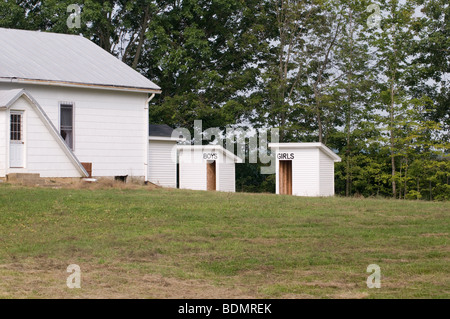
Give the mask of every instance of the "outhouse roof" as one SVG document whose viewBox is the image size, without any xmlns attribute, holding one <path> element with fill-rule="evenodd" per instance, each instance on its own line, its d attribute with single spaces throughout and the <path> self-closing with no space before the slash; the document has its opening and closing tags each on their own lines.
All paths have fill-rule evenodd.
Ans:
<svg viewBox="0 0 450 319">
<path fill-rule="evenodd" d="M 222 152 L 224 156 L 225 156 L 230 159 L 236 163 L 243 163 L 242 159 L 226 149 L 220 145 L 178 145 L 178 150 L 196 151 L 200 150 L 201 151 L 218 152 Z"/>
<path fill-rule="evenodd" d="M 269 148 L 278 149 L 306 149 L 317 148 L 327 155 L 336 162 L 341 162 L 341 158 L 335 153 L 330 149 L 322 143 L 269 143 Z"/>
</svg>

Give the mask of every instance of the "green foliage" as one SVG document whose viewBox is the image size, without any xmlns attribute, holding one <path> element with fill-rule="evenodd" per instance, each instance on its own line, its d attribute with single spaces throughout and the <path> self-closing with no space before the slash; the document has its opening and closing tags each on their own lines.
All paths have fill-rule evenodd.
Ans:
<svg viewBox="0 0 450 319">
<path fill-rule="evenodd" d="M 276 183 L 275 179 L 275 175 L 264 175 L 260 174 L 261 167 L 266 165 L 248 163 L 244 163 L 236 166 L 236 191 L 240 192 L 261 193 L 275 193 L 275 187 Z"/>
<path fill-rule="evenodd" d="M 224 127 L 240 119 L 246 112 L 247 97 L 243 93 L 252 89 L 260 72 L 256 65 L 252 65 L 256 60 L 255 53 L 261 51 L 265 45 L 258 32 L 261 28 L 259 18 L 254 12 L 263 11 L 265 7 L 258 1 L 197 1 L 189 0 L 176 3 L 168 7 L 164 14 L 159 15 L 153 20 L 147 33 L 147 40 L 144 58 L 148 63 L 141 66 L 147 76 L 157 81 L 164 89 L 162 95 L 155 100 L 155 106 L 151 108 L 151 121 L 192 128 L 194 120 L 202 119 L 205 127 Z"/>
<path fill-rule="evenodd" d="M 163 93 L 154 99 L 150 108 L 151 122 L 192 128 L 194 120 L 203 120 L 203 128 L 216 127 L 222 128 L 235 124 L 257 128 L 278 127 L 283 142 L 322 142 L 337 150 L 343 161 L 336 168 L 336 192 L 341 195 L 388 196 L 405 199 L 449 200 L 450 108 L 449 80 L 450 8 L 446 0 L 413 0 L 409 1 L 365 0 L 185 0 L 181 1 L 163 0 L 81 0 L 77 2 L 82 8 L 81 29 L 69 29 L 66 24 L 69 14 L 66 7 L 74 1 L 38 0 L 0 1 L 0 27 L 80 34 L 90 39 L 162 87 Z M 274 192 L 275 178 L 259 175 L 259 164 L 244 164 L 237 170 L 237 190 Z M 380 28 L 371 28 L 366 21 L 373 12 L 367 11 L 369 4 L 379 5 L 381 10 Z"/>
</svg>

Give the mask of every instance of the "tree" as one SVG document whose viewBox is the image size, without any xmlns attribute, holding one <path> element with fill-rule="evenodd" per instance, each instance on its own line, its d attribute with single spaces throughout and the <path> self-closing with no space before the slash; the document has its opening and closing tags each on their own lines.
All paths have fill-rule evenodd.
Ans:
<svg viewBox="0 0 450 319">
<path fill-rule="evenodd" d="M 241 1 L 237 0 L 227 1 L 201 1 L 187 0 L 185 1 L 170 1 L 166 10 L 151 23 L 144 46 L 143 62 L 138 64 L 138 69 L 148 77 L 155 80 L 164 89 L 162 94 L 156 98 L 150 112 L 152 121 L 191 128 L 194 120 L 201 119 L 205 127 L 223 127 L 238 120 L 245 114 L 248 94 L 255 87 L 259 70 L 257 63 L 259 52 L 264 51 L 265 43 L 260 39 L 261 21 L 265 7 L 258 1 Z"/>
<path fill-rule="evenodd" d="M 345 164 L 343 177 L 345 181 L 345 195 L 350 196 L 352 192 L 352 182 L 357 166 L 357 155 L 364 149 L 367 139 L 376 135 L 377 130 L 371 124 L 373 120 L 370 100 L 374 79 L 370 65 L 371 59 L 365 33 L 367 28 L 365 11 L 368 5 L 368 1 L 340 1 L 340 9 L 342 13 L 344 27 L 335 49 L 335 73 L 339 74 L 333 86 L 335 91 L 334 99 L 339 105 L 336 116 L 342 120 L 343 131 L 335 130 L 333 135 L 326 139 L 340 150 Z"/>
<path fill-rule="evenodd" d="M 325 124 L 334 125 L 333 121 L 326 121 L 333 118 L 335 105 L 330 92 L 325 92 L 333 81 L 333 55 L 337 40 L 342 30 L 342 18 L 336 1 L 323 1 L 275 0 L 270 2 L 270 11 L 274 21 L 271 27 L 275 30 L 267 33 L 270 44 L 270 50 L 264 63 L 261 89 L 262 102 L 256 122 L 261 125 L 266 125 L 280 128 L 280 140 L 288 141 L 302 139 L 323 141 Z M 327 109 L 332 113 L 328 118 Z"/>
<path fill-rule="evenodd" d="M 258 112 L 253 120 L 253 125 L 276 127 L 280 129 L 280 141 L 287 141 L 293 138 L 297 129 L 304 128 L 295 123 L 306 122 L 305 126 L 310 125 L 312 121 L 308 121 L 306 111 L 301 103 L 299 94 L 306 79 L 306 64 L 305 55 L 307 34 L 317 22 L 316 20 L 320 6 L 317 1 L 281 0 L 268 1 L 268 16 L 271 22 L 266 25 L 265 37 L 268 44 L 268 51 L 261 64 L 263 71 L 260 81 L 261 85 L 257 94 L 261 97 L 257 108 Z"/>
<path fill-rule="evenodd" d="M 449 51 L 450 45 L 450 6 L 446 0 L 416 0 L 415 3 L 420 9 L 421 17 L 414 22 L 412 30 L 418 39 L 411 48 L 413 59 L 412 63 L 413 67 L 409 79 L 409 83 L 413 97 L 420 98 L 425 95 L 433 100 L 433 106 L 425 116 L 430 120 L 436 121 L 442 125 L 442 137 L 449 141 L 450 137 L 450 59 Z"/>
<path fill-rule="evenodd" d="M 403 3 L 397 0 L 389 1 L 383 0 L 379 2 L 383 10 L 384 16 L 381 22 L 381 29 L 372 32 L 370 44 L 375 48 L 379 84 L 380 89 L 379 100 L 380 111 L 388 113 L 383 120 L 388 132 L 389 139 L 388 144 L 390 151 L 392 180 L 391 178 L 393 196 L 397 197 L 397 149 L 398 145 L 397 141 L 398 127 L 397 116 L 406 110 L 402 107 L 406 105 L 404 101 L 408 98 L 405 81 L 408 68 L 409 49 L 413 39 L 411 31 L 409 27 L 411 25 L 414 9 L 411 3 Z"/>
</svg>

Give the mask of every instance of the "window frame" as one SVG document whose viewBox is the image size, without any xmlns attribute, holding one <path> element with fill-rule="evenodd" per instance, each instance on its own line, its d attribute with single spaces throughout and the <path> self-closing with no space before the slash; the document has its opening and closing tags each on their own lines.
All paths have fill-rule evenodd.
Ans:
<svg viewBox="0 0 450 319">
<path fill-rule="evenodd" d="M 23 112 L 21 111 L 11 111 L 10 113 L 10 117 L 9 122 L 10 120 L 10 126 L 9 131 L 10 135 L 9 137 L 11 142 L 22 143 L 24 143 L 24 123 Z M 16 117 L 16 116 L 20 118 L 20 122 L 13 122 L 11 118 Z M 14 124 L 18 124 L 19 125 L 18 130 L 14 126 Z"/>
<path fill-rule="evenodd" d="M 58 127 L 61 138 L 62 138 L 62 112 L 62 108 L 65 106 L 70 106 L 72 109 L 72 146 L 67 145 L 68 144 L 64 141 L 69 149 L 70 149 L 75 152 L 75 104 L 74 102 L 64 101 L 60 101 L 58 104 L 58 123 L 59 123 Z"/>
</svg>

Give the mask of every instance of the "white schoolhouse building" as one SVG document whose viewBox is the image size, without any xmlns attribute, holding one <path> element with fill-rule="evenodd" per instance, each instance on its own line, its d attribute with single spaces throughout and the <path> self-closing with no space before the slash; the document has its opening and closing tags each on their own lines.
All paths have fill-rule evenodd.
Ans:
<svg viewBox="0 0 450 319">
<path fill-rule="evenodd" d="M 149 128 L 148 104 L 152 97 L 162 91 L 158 86 L 89 40 L 81 36 L 0 28 L 0 179 L 12 174 L 38 174 L 42 177 L 69 177 L 73 178 L 96 177 L 125 177 L 148 181 Z"/>
</svg>

